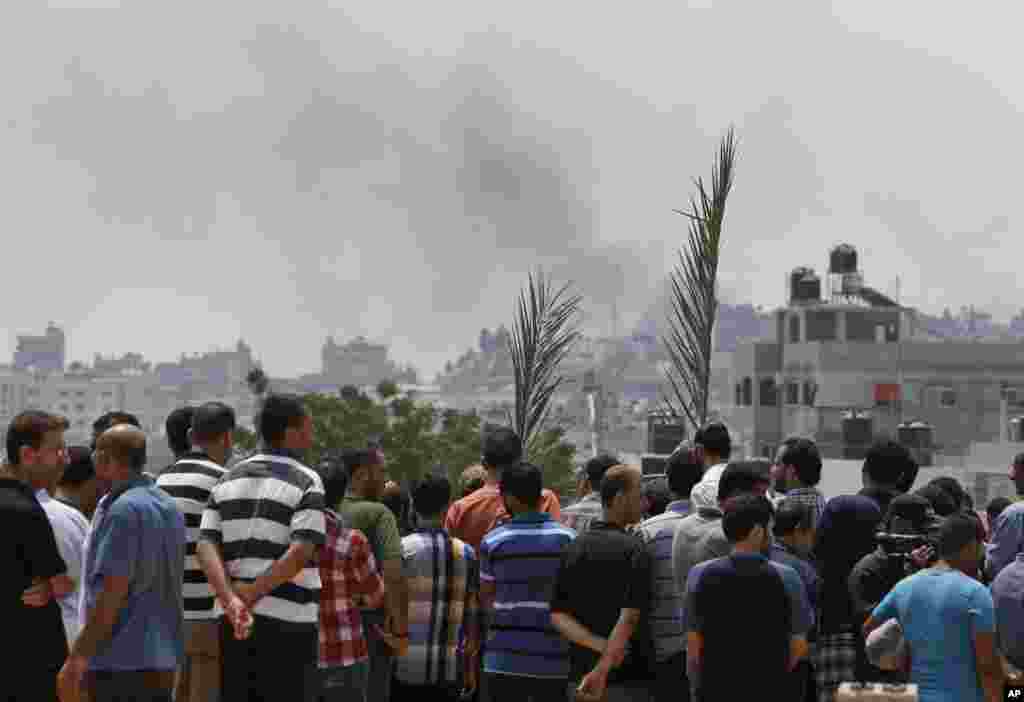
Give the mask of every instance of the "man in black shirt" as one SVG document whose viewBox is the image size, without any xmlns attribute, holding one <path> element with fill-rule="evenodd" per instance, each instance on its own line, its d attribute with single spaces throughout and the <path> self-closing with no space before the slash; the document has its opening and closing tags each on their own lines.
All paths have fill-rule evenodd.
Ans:
<svg viewBox="0 0 1024 702">
<path fill-rule="evenodd" d="M 603 519 L 595 522 L 564 550 L 557 576 L 551 608 L 552 623 L 570 643 L 570 690 L 575 690 L 579 699 L 643 702 L 650 698 L 647 663 L 637 651 L 627 652 L 627 645 L 650 605 L 651 561 L 639 537 L 626 531 L 626 527 L 638 522 L 642 515 L 641 471 L 636 467 L 617 465 L 606 472 L 601 485 Z"/>
<path fill-rule="evenodd" d="M 67 575 L 67 567 L 59 553 L 54 534 L 46 513 L 35 497 L 31 481 L 53 480 L 64 464 L 64 431 L 68 424 L 63 418 L 32 410 L 16 416 L 6 432 L 6 446 L 9 463 L 0 472 L 0 561 L 5 576 L 0 579 L 0 618 L 7 632 L 21 632 L 17 645 L 9 646 L 4 655 L 4 675 L 0 688 L 0 700 L 33 700 L 57 702 L 56 677 L 68 653 L 67 642 L 62 616 L 56 599 L 71 592 L 75 586 Z"/>
</svg>

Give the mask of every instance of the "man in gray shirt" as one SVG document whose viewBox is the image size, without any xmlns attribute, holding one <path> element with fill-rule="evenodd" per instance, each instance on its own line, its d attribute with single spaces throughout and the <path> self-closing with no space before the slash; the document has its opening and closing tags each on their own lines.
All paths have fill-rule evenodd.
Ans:
<svg viewBox="0 0 1024 702">
<path fill-rule="evenodd" d="M 1014 561 L 1002 569 L 991 586 L 991 590 L 995 609 L 997 644 L 999 650 L 1009 663 L 1018 670 L 1024 669 L 1024 608 L 1020 605 L 1024 597 L 1024 553 L 1017 555 Z"/>
</svg>

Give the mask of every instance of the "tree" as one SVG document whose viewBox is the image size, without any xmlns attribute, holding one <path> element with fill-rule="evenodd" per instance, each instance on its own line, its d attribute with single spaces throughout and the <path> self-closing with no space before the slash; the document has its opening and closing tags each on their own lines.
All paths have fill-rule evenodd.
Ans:
<svg viewBox="0 0 1024 702">
<path fill-rule="evenodd" d="M 515 323 L 508 342 L 513 368 L 515 391 L 513 426 L 523 442 L 524 452 L 530 460 L 535 460 L 537 446 L 535 442 L 548 417 L 551 399 L 565 378 L 557 374 L 558 367 L 579 340 L 578 319 L 581 298 L 577 295 L 566 296 L 570 283 L 556 290 L 540 270 L 535 278 L 531 273 L 525 290 L 520 292 Z"/>
<path fill-rule="evenodd" d="M 674 210 L 689 219 L 689 239 L 679 252 L 679 260 L 670 277 L 671 309 L 669 316 L 669 337 L 663 339 L 670 362 L 665 374 L 675 397 L 664 398 L 670 412 L 675 418 L 685 417 L 696 430 L 706 422 L 708 415 L 709 391 L 715 324 L 718 307 L 717 280 L 722 231 L 726 202 L 732 187 L 736 154 L 734 129 L 730 128 L 721 142 L 712 176 L 711 193 L 707 192 L 702 178 L 695 180 L 696 198 L 691 197 L 691 211 Z"/>
<path fill-rule="evenodd" d="M 381 380 L 378 384 L 376 389 L 377 393 L 381 398 L 386 400 L 399 394 L 399 387 L 394 381 L 388 380 Z"/>
</svg>

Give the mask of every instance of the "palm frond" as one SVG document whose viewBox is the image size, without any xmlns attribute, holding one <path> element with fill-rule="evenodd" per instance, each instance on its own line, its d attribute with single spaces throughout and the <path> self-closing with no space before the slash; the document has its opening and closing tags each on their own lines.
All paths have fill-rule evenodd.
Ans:
<svg viewBox="0 0 1024 702">
<path fill-rule="evenodd" d="M 672 272 L 669 280 L 671 307 L 668 314 L 669 333 L 662 338 L 670 363 L 665 375 L 672 395 L 663 395 L 663 401 L 674 416 L 683 417 L 696 429 L 707 420 L 714 330 L 718 308 L 716 285 L 726 202 L 732 188 L 736 155 L 735 129 L 730 128 L 720 144 L 711 178 L 710 193 L 701 177 L 694 180 L 696 195 L 690 198 L 690 210 L 673 210 L 688 219 L 687 236 L 678 253 L 679 260 Z"/>
<path fill-rule="evenodd" d="M 548 416 L 550 401 L 565 379 L 557 373 L 560 364 L 571 352 L 580 338 L 578 319 L 581 296 L 569 294 L 571 284 L 566 284 L 556 290 L 541 270 L 535 275 L 530 273 L 526 288 L 520 292 L 516 310 L 516 318 L 509 337 L 509 344 L 515 384 L 515 403 L 513 427 L 520 437 L 526 450 L 531 444 L 531 439 L 543 426 Z"/>
</svg>

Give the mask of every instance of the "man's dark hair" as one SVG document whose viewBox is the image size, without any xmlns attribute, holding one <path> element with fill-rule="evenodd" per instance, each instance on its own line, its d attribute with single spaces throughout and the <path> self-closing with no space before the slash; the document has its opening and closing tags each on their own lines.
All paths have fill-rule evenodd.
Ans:
<svg viewBox="0 0 1024 702">
<path fill-rule="evenodd" d="M 522 443 L 517 433 L 507 427 L 494 427 L 485 431 L 483 439 L 482 454 L 482 462 L 486 467 L 501 469 L 505 467 L 517 464 L 522 460 L 523 454 Z"/>
<path fill-rule="evenodd" d="M 666 475 L 670 490 L 678 497 L 682 499 L 688 499 L 691 492 L 695 485 L 699 483 L 705 467 L 697 459 L 696 453 L 691 446 L 684 446 L 679 448 L 671 454 L 666 462 Z"/>
<path fill-rule="evenodd" d="M 953 497 L 939 485 L 934 483 L 930 483 L 915 491 L 914 494 L 926 499 L 931 505 L 936 514 L 942 517 L 947 517 L 960 511 Z"/>
<path fill-rule="evenodd" d="M 449 479 L 442 475 L 427 474 L 415 487 L 412 493 L 412 502 L 417 513 L 424 517 L 434 517 L 441 514 L 451 500 L 452 489 Z"/>
<path fill-rule="evenodd" d="M 653 517 L 664 513 L 668 505 L 671 501 L 671 495 L 667 481 L 664 476 L 657 475 L 642 481 L 642 494 L 646 499 L 648 504 L 647 517 Z"/>
<path fill-rule="evenodd" d="M 618 457 L 608 454 L 601 454 L 590 459 L 586 464 L 584 470 L 593 491 L 600 491 L 601 483 L 608 469 L 620 463 Z"/>
<path fill-rule="evenodd" d="M 87 482 L 95 477 L 95 468 L 92 458 L 92 449 L 86 446 L 76 445 L 68 448 L 68 464 L 63 472 L 58 484 L 66 487 L 75 488 Z"/>
<path fill-rule="evenodd" d="M 380 456 L 379 449 L 372 448 L 370 449 L 350 449 L 342 452 L 341 459 L 350 480 L 358 469 L 380 463 Z"/>
<path fill-rule="evenodd" d="M 226 434 L 233 432 L 236 427 L 236 415 L 234 409 L 221 402 L 207 402 L 195 409 L 192 419 L 191 427 L 193 438 L 196 442 L 205 442 L 214 440 Z"/>
<path fill-rule="evenodd" d="M 122 424 L 128 424 L 141 429 L 141 424 L 138 418 L 133 414 L 119 410 L 115 410 L 106 413 L 99 417 L 92 425 L 93 433 L 91 448 L 95 449 L 96 441 L 100 435 L 114 426 Z"/>
<path fill-rule="evenodd" d="M 892 439 L 881 439 L 873 444 L 868 451 L 863 464 L 863 471 L 872 481 L 880 486 L 897 488 L 905 483 L 904 479 L 909 472 L 913 471 L 916 477 L 917 464 L 908 449 Z"/>
<path fill-rule="evenodd" d="M 326 459 L 319 465 L 319 471 L 323 480 L 325 505 L 330 509 L 336 509 L 343 499 L 346 492 L 349 480 L 349 475 L 344 465 L 337 459 Z"/>
<path fill-rule="evenodd" d="M 183 406 L 172 411 L 168 416 L 165 422 L 165 427 L 168 446 L 176 457 L 189 451 L 191 447 L 187 432 L 192 426 L 193 417 L 195 412 L 195 406 Z"/>
<path fill-rule="evenodd" d="M 711 422 L 700 429 L 696 434 L 694 438 L 694 443 L 702 447 L 706 453 L 712 453 L 727 461 L 731 454 L 731 440 L 729 432 L 726 426 L 720 422 Z"/>
<path fill-rule="evenodd" d="M 939 528 L 938 533 L 938 555 L 944 559 L 953 558 L 959 555 L 962 549 L 969 544 L 980 542 L 979 531 L 979 520 L 973 519 L 967 514 L 958 513 L 947 518 Z"/>
<path fill-rule="evenodd" d="M 1019 467 L 1024 467 L 1024 452 L 1019 452 L 1021 453 L 1016 454 L 1013 460 L 1013 465 Z"/>
<path fill-rule="evenodd" d="M 521 462 L 516 464 L 505 466 L 502 471 L 499 481 L 499 487 L 501 495 L 514 497 L 522 504 L 527 507 L 535 508 L 539 506 L 543 489 L 543 477 L 540 468 L 530 463 Z"/>
<path fill-rule="evenodd" d="M 822 460 L 820 452 L 814 441 L 806 438 L 796 438 L 782 451 L 780 464 L 793 466 L 800 484 L 810 487 L 818 485 L 821 479 L 822 465 Z"/>
<path fill-rule="evenodd" d="M 730 463 L 725 469 L 719 481 L 718 490 L 718 501 L 722 503 L 737 495 L 756 492 L 759 486 L 767 485 L 769 481 L 758 464 L 753 461 L 739 461 Z"/>
<path fill-rule="evenodd" d="M 969 503 L 970 499 L 968 494 L 961 484 L 954 478 L 950 476 L 943 476 L 934 479 L 927 484 L 937 486 L 942 489 L 945 493 L 951 497 L 955 504 L 955 510 L 959 511 L 970 508 Z"/>
<path fill-rule="evenodd" d="M 814 511 L 810 505 L 795 498 L 784 498 L 778 505 L 775 511 L 775 520 L 773 530 L 774 536 L 781 537 L 791 534 L 798 529 L 806 530 L 812 529 L 814 525 Z"/>
<path fill-rule="evenodd" d="M 55 431 L 66 430 L 69 425 L 68 420 L 61 416 L 37 410 L 30 410 L 18 414 L 9 424 L 6 436 L 6 448 L 8 462 L 12 465 L 19 465 L 21 458 L 20 452 L 22 448 L 29 447 L 38 450 L 41 446 L 46 434 Z"/>
<path fill-rule="evenodd" d="M 270 445 L 275 445 L 284 440 L 288 428 L 300 428 L 307 414 L 306 409 L 300 397 L 292 394 L 273 394 L 266 398 L 259 414 L 258 424 L 260 436 Z"/>
<path fill-rule="evenodd" d="M 722 526 L 725 535 L 731 543 L 735 544 L 748 538 L 755 527 L 760 526 L 767 530 L 772 520 L 773 510 L 771 503 L 764 496 L 746 495 L 739 495 L 728 500 L 723 511 Z"/>
<path fill-rule="evenodd" d="M 996 497 L 989 502 L 986 508 L 986 512 L 988 517 L 990 530 L 994 530 L 995 522 L 1004 510 L 1013 503 L 1006 497 Z"/>
<path fill-rule="evenodd" d="M 402 537 L 411 531 L 411 513 L 413 508 L 410 493 L 403 487 L 397 484 L 386 487 L 380 500 L 392 513 L 395 517 Z"/>
</svg>

